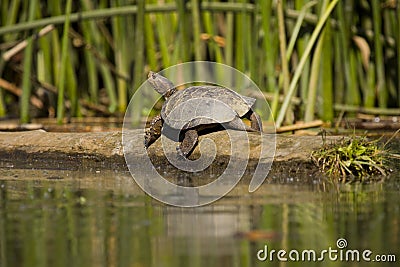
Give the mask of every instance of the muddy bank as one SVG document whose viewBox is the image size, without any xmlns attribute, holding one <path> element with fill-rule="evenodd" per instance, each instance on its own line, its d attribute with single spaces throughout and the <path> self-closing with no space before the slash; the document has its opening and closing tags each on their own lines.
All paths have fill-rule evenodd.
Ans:
<svg viewBox="0 0 400 267">
<path fill-rule="evenodd" d="M 57 133 L 38 130 L 27 132 L 0 132 L 0 156 L 1 160 L 0 167 L 74 170 L 91 169 L 104 169 L 127 170 L 122 145 L 122 132 L 81 133 Z M 276 135 L 276 152 L 274 158 L 269 157 L 262 160 L 273 161 L 270 177 L 294 174 L 299 175 L 309 175 L 317 170 L 310 160 L 310 152 L 323 144 L 320 136 L 290 136 Z M 231 150 L 229 138 L 225 130 L 201 136 L 200 141 L 205 138 L 211 138 L 215 143 L 218 151 L 214 162 L 202 172 L 193 175 L 216 176 L 224 170 L 230 157 Z M 173 176 L 186 175 L 186 172 L 180 171 L 170 164 L 164 155 L 160 139 L 148 149 L 148 155 L 156 168 Z M 263 144 L 271 145 L 271 135 L 263 135 L 263 137 L 256 133 L 249 133 L 250 151 L 246 174 L 252 174 L 259 161 L 261 138 L 265 138 L 269 140 L 263 140 Z M 147 157 L 140 145 L 131 145 L 130 152 L 138 158 Z M 136 137 L 141 134 L 140 130 L 130 131 L 129 135 Z M 200 153 L 198 146 L 193 153 L 192 158 L 199 157 Z"/>
</svg>

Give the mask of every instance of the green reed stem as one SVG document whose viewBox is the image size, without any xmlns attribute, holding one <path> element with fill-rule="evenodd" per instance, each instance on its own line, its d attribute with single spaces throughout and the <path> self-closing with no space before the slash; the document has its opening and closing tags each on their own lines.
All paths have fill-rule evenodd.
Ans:
<svg viewBox="0 0 400 267">
<path fill-rule="evenodd" d="M 371 108 L 375 106 L 375 95 L 376 75 L 376 71 L 375 62 L 370 62 L 367 71 L 366 77 L 367 79 L 364 92 L 364 107 L 369 108 Z M 360 64 L 359 68 L 361 69 L 362 65 Z"/>
<path fill-rule="evenodd" d="M 288 107 L 290 102 L 290 100 L 294 93 L 302 71 L 307 59 L 308 58 L 313 47 L 320 33 L 322 28 L 333 10 L 338 2 L 338 0 L 332 0 L 318 22 L 311 36 L 303 55 L 300 60 L 298 67 L 297 67 L 290 85 L 288 95 L 286 96 L 279 113 L 276 123 L 276 127 L 280 127 L 283 121 Z"/>
<path fill-rule="evenodd" d="M 29 37 L 27 40 L 28 42 L 27 46 L 24 52 L 24 57 L 23 68 L 24 68 L 22 84 L 22 95 L 20 99 L 20 119 L 21 123 L 28 123 L 30 118 L 29 117 L 29 106 L 31 93 L 31 89 L 32 85 L 30 80 L 32 67 L 33 51 L 33 37 Z M 30 1 L 29 10 L 28 21 L 32 21 L 35 17 L 36 6 L 37 4 L 37 0 Z"/>
<path fill-rule="evenodd" d="M 13 0 L 12 3 L 8 3 L 4 1 L 0 3 L 0 23 L 3 25 L 9 25 L 14 23 L 13 21 L 16 16 L 12 16 L 13 12 L 10 12 L 10 10 L 15 10 L 15 8 L 9 7 L 9 5 L 14 6 L 21 1 L 17 0 Z M 5 96 L 2 88 L 0 86 L 0 117 L 1 117 L 5 116 L 7 111 L 4 96 Z M 0 77 L 2 76 L 5 64 L 5 60 L 1 56 L 0 58 Z M 14 38 L 6 36 L 4 36 L 4 40 L 13 40 Z"/>
<path fill-rule="evenodd" d="M 135 58 L 134 77 L 133 81 L 135 86 L 134 85 L 135 90 L 142 82 L 143 77 L 144 61 L 144 21 L 145 6 L 144 1 L 139 1 L 137 7 L 138 7 L 138 11 L 136 15 L 136 30 L 135 37 L 136 51 Z"/>
<path fill-rule="evenodd" d="M 108 109 L 112 114 L 117 110 L 118 106 L 117 96 L 116 93 L 114 80 L 109 67 L 105 62 L 99 60 L 98 66 L 105 89 L 109 98 L 109 104 Z M 93 44 L 99 54 L 98 57 L 102 58 L 106 58 L 107 50 L 107 41 L 104 37 L 104 34 L 100 32 L 99 28 L 94 21 L 88 21 L 87 24 L 83 24 L 83 27 L 86 27 L 87 34 L 92 36 Z M 93 8 L 91 0 L 82 0 L 81 3 L 85 11 L 86 10 L 92 10 Z"/>
<path fill-rule="evenodd" d="M 338 15 L 340 28 L 341 48 L 342 59 L 346 90 L 344 95 L 345 97 L 345 103 L 353 105 L 359 105 L 361 101 L 360 100 L 360 96 L 358 88 L 358 84 L 356 64 L 356 57 L 354 49 L 352 49 L 351 43 L 352 34 L 350 30 L 350 23 L 352 19 L 352 14 L 349 14 L 350 10 L 352 10 L 352 6 L 346 8 L 346 5 L 352 5 L 352 2 L 348 1 L 349 2 L 339 2 L 338 7 Z M 344 11 L 347 10 L 347 13 Z"/>
<path fill-rule="evenodd" d="M 362 50 L 370 50 L 370 46 L 364 38 L 357 36 L 358 40 L 358 43 L 362 44 L 362 40 L 364 40 L 366 49 L 361 48 L 359 44 L 356 49 L 360 51 L 357 54 L 357 60 L 358 64 L 357 69 L 360 85 L 361 90 L 363 96 L 362 103 L 364 107 L 374 107 L 376 98 L 376 87 L 375 89 L 376 81 L 376 70 L 375 63 L 368 54 L 367 62 L 363 62 L 363 57 L 367 52 Z M 362 27 L 367 31 L 373 31 L 371 19 L 365 19 Z M 339 103 L 344 103 L 344 101 L 336 101 Z"/>
<path fill-rule="evenodd" d="M 60 67 L 59 69 L 60 64 L 59 57 L 61 53 L 61 49 L 60 40 L 58 37 L 58 30 L 56 29 L 51 33 L 51 44 L 52 54 L 54 62 L 54 64 L 52 64 L 52 72 L 54 83 L 54 84 L 58 84 L 59 83 L 60 75 Z"/>
<path fill-rule="evenodd" d="M 391 53 L 395 53 L 396 48 L 392 49 L 388 47 L 385 40 L 389 40 L 393 36 L 395 41 L 397 36 L 396 31 L 397 27 L 397 23 L 396 19 L 393 15 L 393 11 L 389 9 L 382 9 L 383 14 L 382 18 L 383 22 L 382 29 L 384 37 L 382 41 L 382 46 L 384 58 L 387 58 Z M 386 64 L 383 61 L 383 65 L 385 69 L 386 92 L 388 96 L 386 105 L 392 105 L 397 102 L 392 100 L 397 98 L 398 90 L 397 85 L 395 79 L 390 79 L 389 76 L 391 75 L 386 75 L 386 68 L 390 68 L 391 64 Z"/>
<path fill-rule="evenodd" d="M 331 73 L 330 65 L 331 61 L 330 43 L 327 42 L 326 39 L 330 42 L 329 36 L 327 37 L 330 25 L 329 23 L 326 23 L 324 28 L 321 34 L 314 52 L 311 67 L 310 82 L 308 88 L 308 95 L 306 104 L 305 115 L 305 121 L 308 122 L 314 120 L 315 113 L 317 104 L 317 98 L 318 88 L 322 88 L 320 89 L 321 95 L 327 98 L 321 97 L 322 103 L 322 108 L 328 112 L 328 114 L 324 114 L 332 119 L 333 118 L 332 97 L 332 85 L 331 78 L 330 74 L 325 73 L 324 71 Z M 322 13 L 326 8 L 329 1 L 325 0 L 321 2 L 320 13 Z M 325 76 L 331 80 L 320 79 Z"/>
<path fill-rule="evenodd" d="M 200 24 L 200 17 L 199 4 L 198 0 L 192 0 L 191 3 L 192 4 L 191 9 L 192 14 L 193 34 L 193 41 L 194 55 L 194 59 L 199 62 L 202 58 L 202 51 L 201 53 L 202 44 L 200 38 L 201 29 Z"/>
<path fill-rule="evenodd" d="M 158 43 L 161 54 L 161 60 L 162 66 L 170 66 L 171 64 L 171 57 L 169 49 L 169 40 L 170 40 L 172 35 L 173 35 L 171 27 L 171 19 L 169 14 L 165 14 L 157 13 L 156 15 L 155 13 L 156 19 L 156 33 L 158 36 L 157 41 L 157 45 Z"/>
<path fill-rule="evenodd" d="M 144 19 L 145 19 L 144 25 L 145 27 L 145 33 L 146 53 L 146 57 L 150 70 L 154 70 L 153 71 L 157 70 L 158 64 L 157 65 L 156 49 L 156 45 L 153 25 L 150 17 L 151 15 L 150 14 L 146 14 Z"/>
<path fill-rule="evenodd" d="M 233 13 L 228 11 L 226 15 L 226 34 L 225 38 L 226 42 L 225 51 L 225 61 L 227 65 L 232 66 L 233 66 L 234 62 L 233 61 L 233 56 L 234 36 L 234 15 Z M 229 0 L 230 2 L 234 0 Z"/>
<path fill-rule="evenodd" d="M 68 35 L 70 24 L 69 15 L 71 12 L 72 4 L 72 0 L 67 0 L 66 9 L 66 18 L 63 31 L 61 50 L 61 59 L 60 72 L 60 76 L 58 84 L 58 90 L 57 113 L 57 123 L 62 124 L 64 116 L 64 94 L 66 82 L 65 78 L 67 74 L 68 44 Z"/>
<path fill-rule="evenodd" d="M 180 33 L 179 40 L 179 49 L 176 50 L 180 52 L 180 59 L 183 63 L 184 62 L 188 61 L 190 58 L 190 51 L 192 51 L 192 43 L 190 40 L 189 28 L 188 27 L 190 24 L 187 14 L 185 2 L 184 0 L 178 0 L 176 1 L 177 5 L 177 8 L 179 20 L 179 35 Z"/>
<path fill-rule="evenodd" d="M 314 116 L 316 104 L 317 91 L 318 87 L 318 80 L 320 75 L 321 59 L 322 50 L 324 41 L 325 29 L 321 34 L 314 52 L 312 61 L 311 66 L 311 73 L 310 77 L 308 95 L 306 105 L 304 121 L 307 122 L 314 120 Z"/>
<path fill-rule="evenodd" d="M 138 11 L 136 15 L 136 26 L 135 39 L 136 49 L 134 67 L 133 85 L 134 91 L 138 89 L 144 78 L 143 76 L 144 62 L 144 29 L 145 31 L 144 22 L 144 18 L 145 6 L 144 1 L 139 1 L 137 7 L 138 7 Z M 132 123 L 135 125 L 139 124 L 141 117 L 141 111 L 143 102 L 138 100 L 141 98 L 136 98 L 137 102 L 133 104 L 136 109 L 132 109 Z"/>
<path fill-rule="evenodd" d="M 10 5 L 7 9 L 3 11 L 3 25 L 12 25 L 16 23 L 17 21 L 19 10 L 19 9 L 21 5 L 21 0 L 13 0 L 9 3 Z M 11 33 L 3 37 L 6 42 L 9 41 L 15 40 L 16 36 L 16 34 L 15 33 Z"/>
<path fill-rule="evenodd" d="M 379 107 L 387 107 L 388 94 L 386 89 L 385 72 L 383 52 L 383 45 L 381 39 L 381 28 L 382 24 L 381 3 L 378 1 L 371 1 L 372 17 L 373 20 L 374 36 L 375 59 L 377 75 L 376 74 L 377 82 L 377 87 L 376 92 L 377 90 L 378 101 Z"/>
<path fill-rule="evenodd" d="M 334 92 L 334 96 L 335 102 L 340 103 L 344 103 L 344 96 L 345 80 L 344 76 L 342 55 L 343 55 L 341 38 L 341 34 L 339 32 L 335 31 L 333 35 L 333 39 L 334 59 L 333 70 L 335 78 L 334 89 L 333 87 Z"/>
<path fill-rule="evenodd" d="M 330 23 L 326 23 L 324 31 L 324 41 L 322 46 L 321 65 L 321 70 L 319 82 L 322 105 L 321 111 L 319 115 L 322 120 L 328 122 L 332 122 L 334 118 L 333 107 L 334 98 L 333 97 L 333 46 L 332 27 Z"/>
<path fill-rule="evenodd" d="M 116 68 L 117 72 L 124 76 L 128 76 L 129 68 L 129 63 L 127 60 L 129 51 L 127 49 L 128 45 L 127 43 L 128 39 L 126 35 L 126 19 L 120 16 L 115 16 L 112 20 L 112 29 L 114 40 L 114 55 Z M 118 111 L 122 113 L 124 112 L 127 106 L 127 100 L 128 94 L 127 89 L 128 85 L 126 81 L 122 77 L 117 77 L 118 103 Z M 113 1 L 111 5 L 119 5 L 121 1 Z"/>
<path fill-rule="evenodd" d="M 43 82 L 46 82 L 50 84 L 53 84 L 52 73 L 52 57 L 51 40 L 51 36 L 44 36 L 40 38 L 39 39 L 38 41 L 39 45 L 41 54 L 42 52 L 43 60 L 43 74 L 39 80 Z"/>
<path fill-rule="evenodd" d="M 299 14 L 299 17 L 297 18 L 295 26 L 291 34 L 290 40 L 287 49 L 286 56 L 286 60 L 289 61 L 292 55 L 294 48 L 300 32 L 301 27 L 304 21 L 304 19 L 309 9 L 318 3 L 319 2 L 315 0 L 313 1 L 307 2 L 302 8 Z"/>
<path fill-rule="evenodd" d="M 68 91 L 68 95 L 71 104 L 69 116 L 80 116 L 80 111 L 78 103 L 77 86 L 77 82 L 75 68 L 76 59 L 73 54 L 73 50 L 71 48 L 68 42 L 67 50 L 68 50 L 67 54 L 66 65 L 66 75 L 65 77 L 66 87 Z"/>
<path fill-rule="evenodd" d="M 208 35 L 209 34 L 210 38 L 207 43 L 208 45 L 211 58 L 215 58 L 215 61 L 219 63 L 224 63 L 223 55 L 222 54 L 221 49 L 213 38 L 215 37 L 215 28 L 214 30 L 215 25 L 213 21 L 213 18 L 211 13 L 207 11 L 208 12 L 203 12 L 203 19 L 205 31 Z"/>
<path fill-rule="evenodd" d="M 300 78 L 299 85 L 299 95 L 303 102 L 304 103 L 306 102 L 308 94 L 308 88 L 311 66 L 310 59 L 307 59 Z M 295 44 L 298 56 L 298 58 L 301 58 L 303 54 L 309 40 L 311 34 L 306 30 L 301 38 L 295 38 L 297 39 Z M 309 23 L 306 18 L 312 13 L 305 13 L 300 9 L 304 9 L 306 12 L 306 7 L 308 3 L 312 4 L 312 1 L 308 2 L 307 0 L 295 0 L 295 5 L 296 9 L 300 10 L 299 17 L 302 17 L 304 13 L 303 23 Z M 305 105 L 303 104 L 299 108 L 301 118 L 304 115 Z M 297 66 L 293 66 L 294 70 Z"/>
<path fill-rule="evenodd" d="M 235 27 L 235 60 L 236 58 L 235 64 L 234 62 L 236 68 L 240 71 L 245 72 L 245 47 L 244 41 L 246 20 L 244 12 L 239 12 L 241 13 L 236 14 Z M 241 3 L 244 3 L 243 0 L 241 0 Z"/>
<path fill-rule="evenodd" d="M 278 0 L 277 3 L 278 30 L 279 32 L 279 44 L 281 60 L 282 70 L 282 81 L 283 91 L 286 96 L 289 90 L 290 79 L 289 66 L 288 61 L 286 58 L 287 53 L 286 40 L 286 33 L 284 17 L 283 6 L 282 0 Z M 285 119 L 287 124 L 291 124 L 293 121 L 293 115 L 290 103 L 287 108 Z"/>
<path fill-rule="evenodd" d="M 91 52 L 87 49 L 85 49 L 84 54 L 85 63 L 88 80 L 88 86 L 89 98 L 91 102 L 97 104 L 98 102 L 98 93 L 99 87 L 97 71 L 96 62 L 94 57 Z M 90 31 L 90 27 L 89 22 L 85 21 L 86 22 L 82 22 L 82 32 L 86 42 L 91 46 L 94 42 L 93 37 L 92 35 L 97 33 Z"/>
<path fill-rule="evenodd" d="M 271 25 L 275 22 L 272 16 L 272 1 L 266 0 L 261 0 L 260 4 L 262 27 L 264 33 L 263 48 L 265 52 L 265 58 L 263 59 L 265 66 L 265 74 L 267 82 L 266 81 L 267 86 L 266 91 L 273 92 L 275 93 L 271 106 L 272 116 L 268 120 L 272 121 L 276 115 L 278 110 L 279 98 L 279 88 L 276 83 L 275 70 L 276 53 L 278 50 L 276 46 L 274 41 L 276 34 Z"/>
<path fill-rule="evenodd" d="M 247 67 L 250 78 L 254 81 L 258 80 L 258 76 L 256 72 L 257 67 L 256 65 L 257 43 L 259 32 L 255 29 L 255 25 L 257 14 L 257 8 L 255 8 L 253 13 L 244 14 L 246 24 L 244 28 L 244 36 L 245 54 L 245 58 L 247 58 Z M 257 5 L 254 6 L 257 7 Z"/>
</svg>

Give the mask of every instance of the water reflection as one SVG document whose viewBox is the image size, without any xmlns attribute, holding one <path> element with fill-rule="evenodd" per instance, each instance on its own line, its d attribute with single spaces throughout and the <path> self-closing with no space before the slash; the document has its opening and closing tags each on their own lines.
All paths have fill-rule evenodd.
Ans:
<svg viewBox="0 0 400 267">
<path fill-rule="evenodd" d="M 144 195 L 127 174 L 108 172 L 96 173 L 96 171 L 85 173 L 66 172 L 24 171 L 0 169 L 0 266 L 267 266 L 304 265 L 304 262 L 259 261 L 256 256 L 258 251 L 267 245 L 269 249 L 301 250 L 312 249 L 319 251 L 330 248 L 336 249 L 337 238 L 346 238 L 349 249 L 369 249 L 375 254 L 395 254 L 400 261 L 400 211 L 399 176 L 394 175 L 387 181 L 377 184 L 352 186 L 346 185 L 337 190 L 328 186 L 281 184 L 265 184 L 254 194 L 247 193 L 247 184 L 238 187 L 231 194 L 212 205 L 199 208 L 177 208 L 164 205 Z M 308 266 L 346 266 L 358 264 L 327 260 L 323 262 L 310 262 Z M 382 263 L 370 263 L 369 266 L 382 266 Z M 383 266 L 397 266 L 396 263 L 387 263 Z"/>
</svg>

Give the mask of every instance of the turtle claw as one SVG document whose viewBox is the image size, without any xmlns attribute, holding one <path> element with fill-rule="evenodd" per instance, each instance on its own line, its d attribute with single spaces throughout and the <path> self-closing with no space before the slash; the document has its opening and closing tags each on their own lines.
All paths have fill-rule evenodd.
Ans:
<svg viewBox="0 0 400 267">
<path fill-rule="evenodd" d="M 147 149 L 149 145 L 149 139 L 147 134 L 146 132 L 145 138 L 143 142 L 145 148 Z"/>
<path fill-rule="evenodd" d="M 151 131 L 146 131 L 145 134 L 144 142 L 143 142 L 146 149 L 150 146 L 152 142 L 151 143 L 152 136 L 150 132 Z"/>
<path fill-rule="evenodd" d="M 180 157 L 187 158 L 188 153 L 184 153 L 178 145 L 176 148 L 176 150 L 177 152 Z"/>
</svg>

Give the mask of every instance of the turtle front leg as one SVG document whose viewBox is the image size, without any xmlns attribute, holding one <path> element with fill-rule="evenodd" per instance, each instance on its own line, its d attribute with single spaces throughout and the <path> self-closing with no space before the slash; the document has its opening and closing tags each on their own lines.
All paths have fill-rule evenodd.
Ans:
<svg viewBox="0 0 400 267">
<path fill-rule="evenodd" d="M 251 110 L 248 117 L 251 123 L 251 128 L 254 130 L 261 132 L 263 131 L 262 122 L 261 118 L 260 117 L 257 113 Z"/>
<path fill-rule="evenodd" d="M 198 135 L 197 130 L 191 129 L 192 130 L 187 130 L 185 133 L 184 138 L 180 145 L 177 149 L 179 154 L 185 157 L 188 157 L 195 147 L 198 141 Z"/>
<path fill-rule="evenodd" d="M 152 143 L 153 143 L 161 136 L 161 132 L 163 124 L 163 121 L 160 115 L 157 115 L 152 119 L 150 123 L 150 127 L 145 133 L 145 139 L 144 144 L 147 149 Z"/>
</svg>

